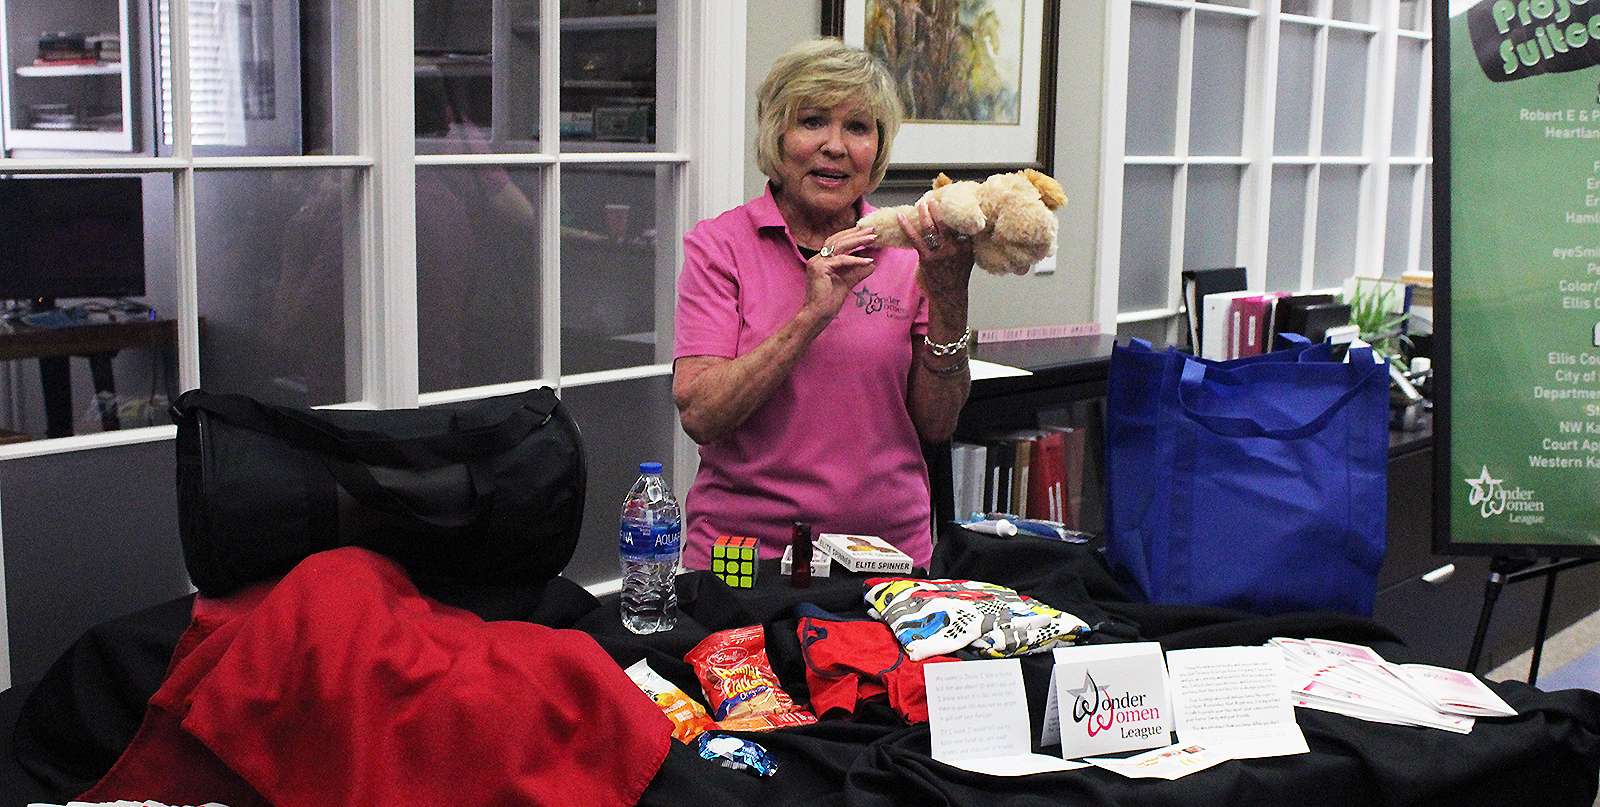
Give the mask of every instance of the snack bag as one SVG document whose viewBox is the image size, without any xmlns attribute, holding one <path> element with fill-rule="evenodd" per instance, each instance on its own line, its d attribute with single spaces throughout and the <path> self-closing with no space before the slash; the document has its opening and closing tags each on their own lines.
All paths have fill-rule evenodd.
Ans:
<svg viewBox="0 0 1600 807">
<path fill-rule="evenodd" d="M 702 733 L 716 726 L 703 707 L 680 689 L 649 667 L 646 659 L 642 659 L 625 670 L 627 674 L 641 690 L 651 697 L 673 724 L 673 738 L 686 744 L 690 743 Z"/>
<path fill-rule="evenodd" d="M 719 760 L 724 766 L 739 770 L 748 770 L 758 777 L 770 777 L 776 773 L 778 766 L 764 747 L 752 741 L 728 735 L 705 734 L 699 739 L 698 748 L 701 757 L 708 760 Z"/>
<path fill-rule="evenodd" d="M 685 656 L 685 661 L 693 665 L 720 728 L 731 730 L 760 731 L 815 723 L 817 718 L 797 705 L 780 686 L 765 653 L 763 628 L 757 625 L 716 632 L 706 637 Z"/>
</svg>

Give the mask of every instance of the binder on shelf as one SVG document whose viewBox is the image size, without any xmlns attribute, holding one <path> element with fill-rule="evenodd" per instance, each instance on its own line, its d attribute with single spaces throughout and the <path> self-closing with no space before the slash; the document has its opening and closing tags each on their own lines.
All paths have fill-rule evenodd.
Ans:
<svg viewBox="0 0 1600 807">
<path fill-rule="evenodd" d="M 1336 328 L 1350 324 L 1351 306 L 1346 303 L 1329 302 L 1310 305 L 1304 309 L 1304 322 L 1302 334 L 1314 343 L 1323 341 L 1329 329 Z"/>
<path fill-rule="evenodd" d="M 1332 294 L 1296 294 L 1280 298 L 1274 308 L 1272 325 L 1268 337 L 1268 344 L 1274 343 L 1279 333 L 1293 333 L 1305 335 L 1305 309 L 1311 305 L 1331 303 L 1335 301 Z"/>
<path fill-rule="evenodd" d="M 1223 360 L 1234 358 L 1239 327 L 1233 315 L 1233 302 L 1242 297 L 1260 296 L 1260 291 L 1232 291 L 1209 294 L 1202 298 L 1202 312 L 1204 328 L 1199 355 L 1206 359 Z"/>
<path fill-rule="evenodd" d="M 1260 294 L 1236 298 L 1232 303 L 1230 315 L 1230 327 L 1235 331 L 1231 342 L 1231 358 L 1257 355 L 1266 352 L 1266 324 L 1277 295 L 1273 294 Z"/>
<path fill-rule="evenodd" d="M 1181 287 L 1188 328 L 1190 350 L 1198 355 L 1204 342 L 1205 321 L 1202 300 L 1208 295 L 1221 292 L 1232 292 L 1245 290 L 1248 284 L 1246 269 L 1242 267 L 1224 267 L 1218 268 L 1183 270 L 1181 274 Z"/>
</svg>

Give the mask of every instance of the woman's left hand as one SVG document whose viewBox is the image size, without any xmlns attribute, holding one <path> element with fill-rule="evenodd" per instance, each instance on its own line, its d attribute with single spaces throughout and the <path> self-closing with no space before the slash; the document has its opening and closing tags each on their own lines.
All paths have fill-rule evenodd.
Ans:
<svg viewBox="0 0 1600 807">
<path fill-rule="evenodd" d="M 929 297 L 938 300 L 948 299 L 950 295 L 965 295 L 974 263 L 974 254 L 970 238 L 942 225 L 938 217 L 937 205 L 928 199 L 916 203 L 917 221 L 913 222 L 905 213 L 898 216 L 899 225 L 909 241 L 914 245 L 919 257 L 919 282 Z"/>
</svg>

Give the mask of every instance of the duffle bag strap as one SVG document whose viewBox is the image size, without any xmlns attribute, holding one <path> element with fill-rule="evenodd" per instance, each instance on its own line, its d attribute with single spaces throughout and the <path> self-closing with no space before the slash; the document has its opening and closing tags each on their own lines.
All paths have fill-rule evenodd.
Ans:
<svg viewBox="0 0 1600 807">
<path fill-rule="evenodd" d="M 373 508 L 443 529 L 459 529 L 475 524 L 492 511 L 495 490 L 487 463 L 492 456 L 518 445 L 529 433 L 550 421 L 558 401 L 547 388 L 525 392 L 516 406 L 495 419 L 476 408 L 454 412 L 449 433 L 404 439 L 364 430 L 348 429 L 319 418 L 314 412 L 265 404 L 243 395 L 208 393 L 198 389 L 184 393 L 173 405 L 175 419 L 191 417 L 194 410 L 203 410 L 235 426 L 275 436 L 315 453 L 351 496 Z M 396 467 L 437 468 L 460 464 L 466 471 L 470 492 L 464 507 L 443 513 L 424 513 L 374 476 L 369 464 Z M 441 455 L 451 458 L 441 463 Z"/>
</svg>

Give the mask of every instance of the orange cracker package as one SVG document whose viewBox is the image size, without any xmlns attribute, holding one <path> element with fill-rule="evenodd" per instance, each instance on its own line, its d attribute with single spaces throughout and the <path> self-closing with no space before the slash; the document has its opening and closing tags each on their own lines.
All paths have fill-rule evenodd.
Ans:
<svg viewBox="0 0 1600 807">
<path fill-rule="evenodd" d="M 720 728 L 730 730 L 761 731 L 815 723 L 816 718 L 795 704 L 781 687 L 765 653 L 763 628 L 757 625 L 717 632 L 708 636 L 687 653 L 684 660 L 693 666 Z"/>
<path fill-rule="evenodd" d="M 654 671 L 644 658 L 626 669 L 626 673 L 644 693 L 650 696 L 673 724 L 673 738 L 686 744 L 693 742 L 700 734 L 716 726 L 703 707 L 675 685 Z"/>
</svg>

